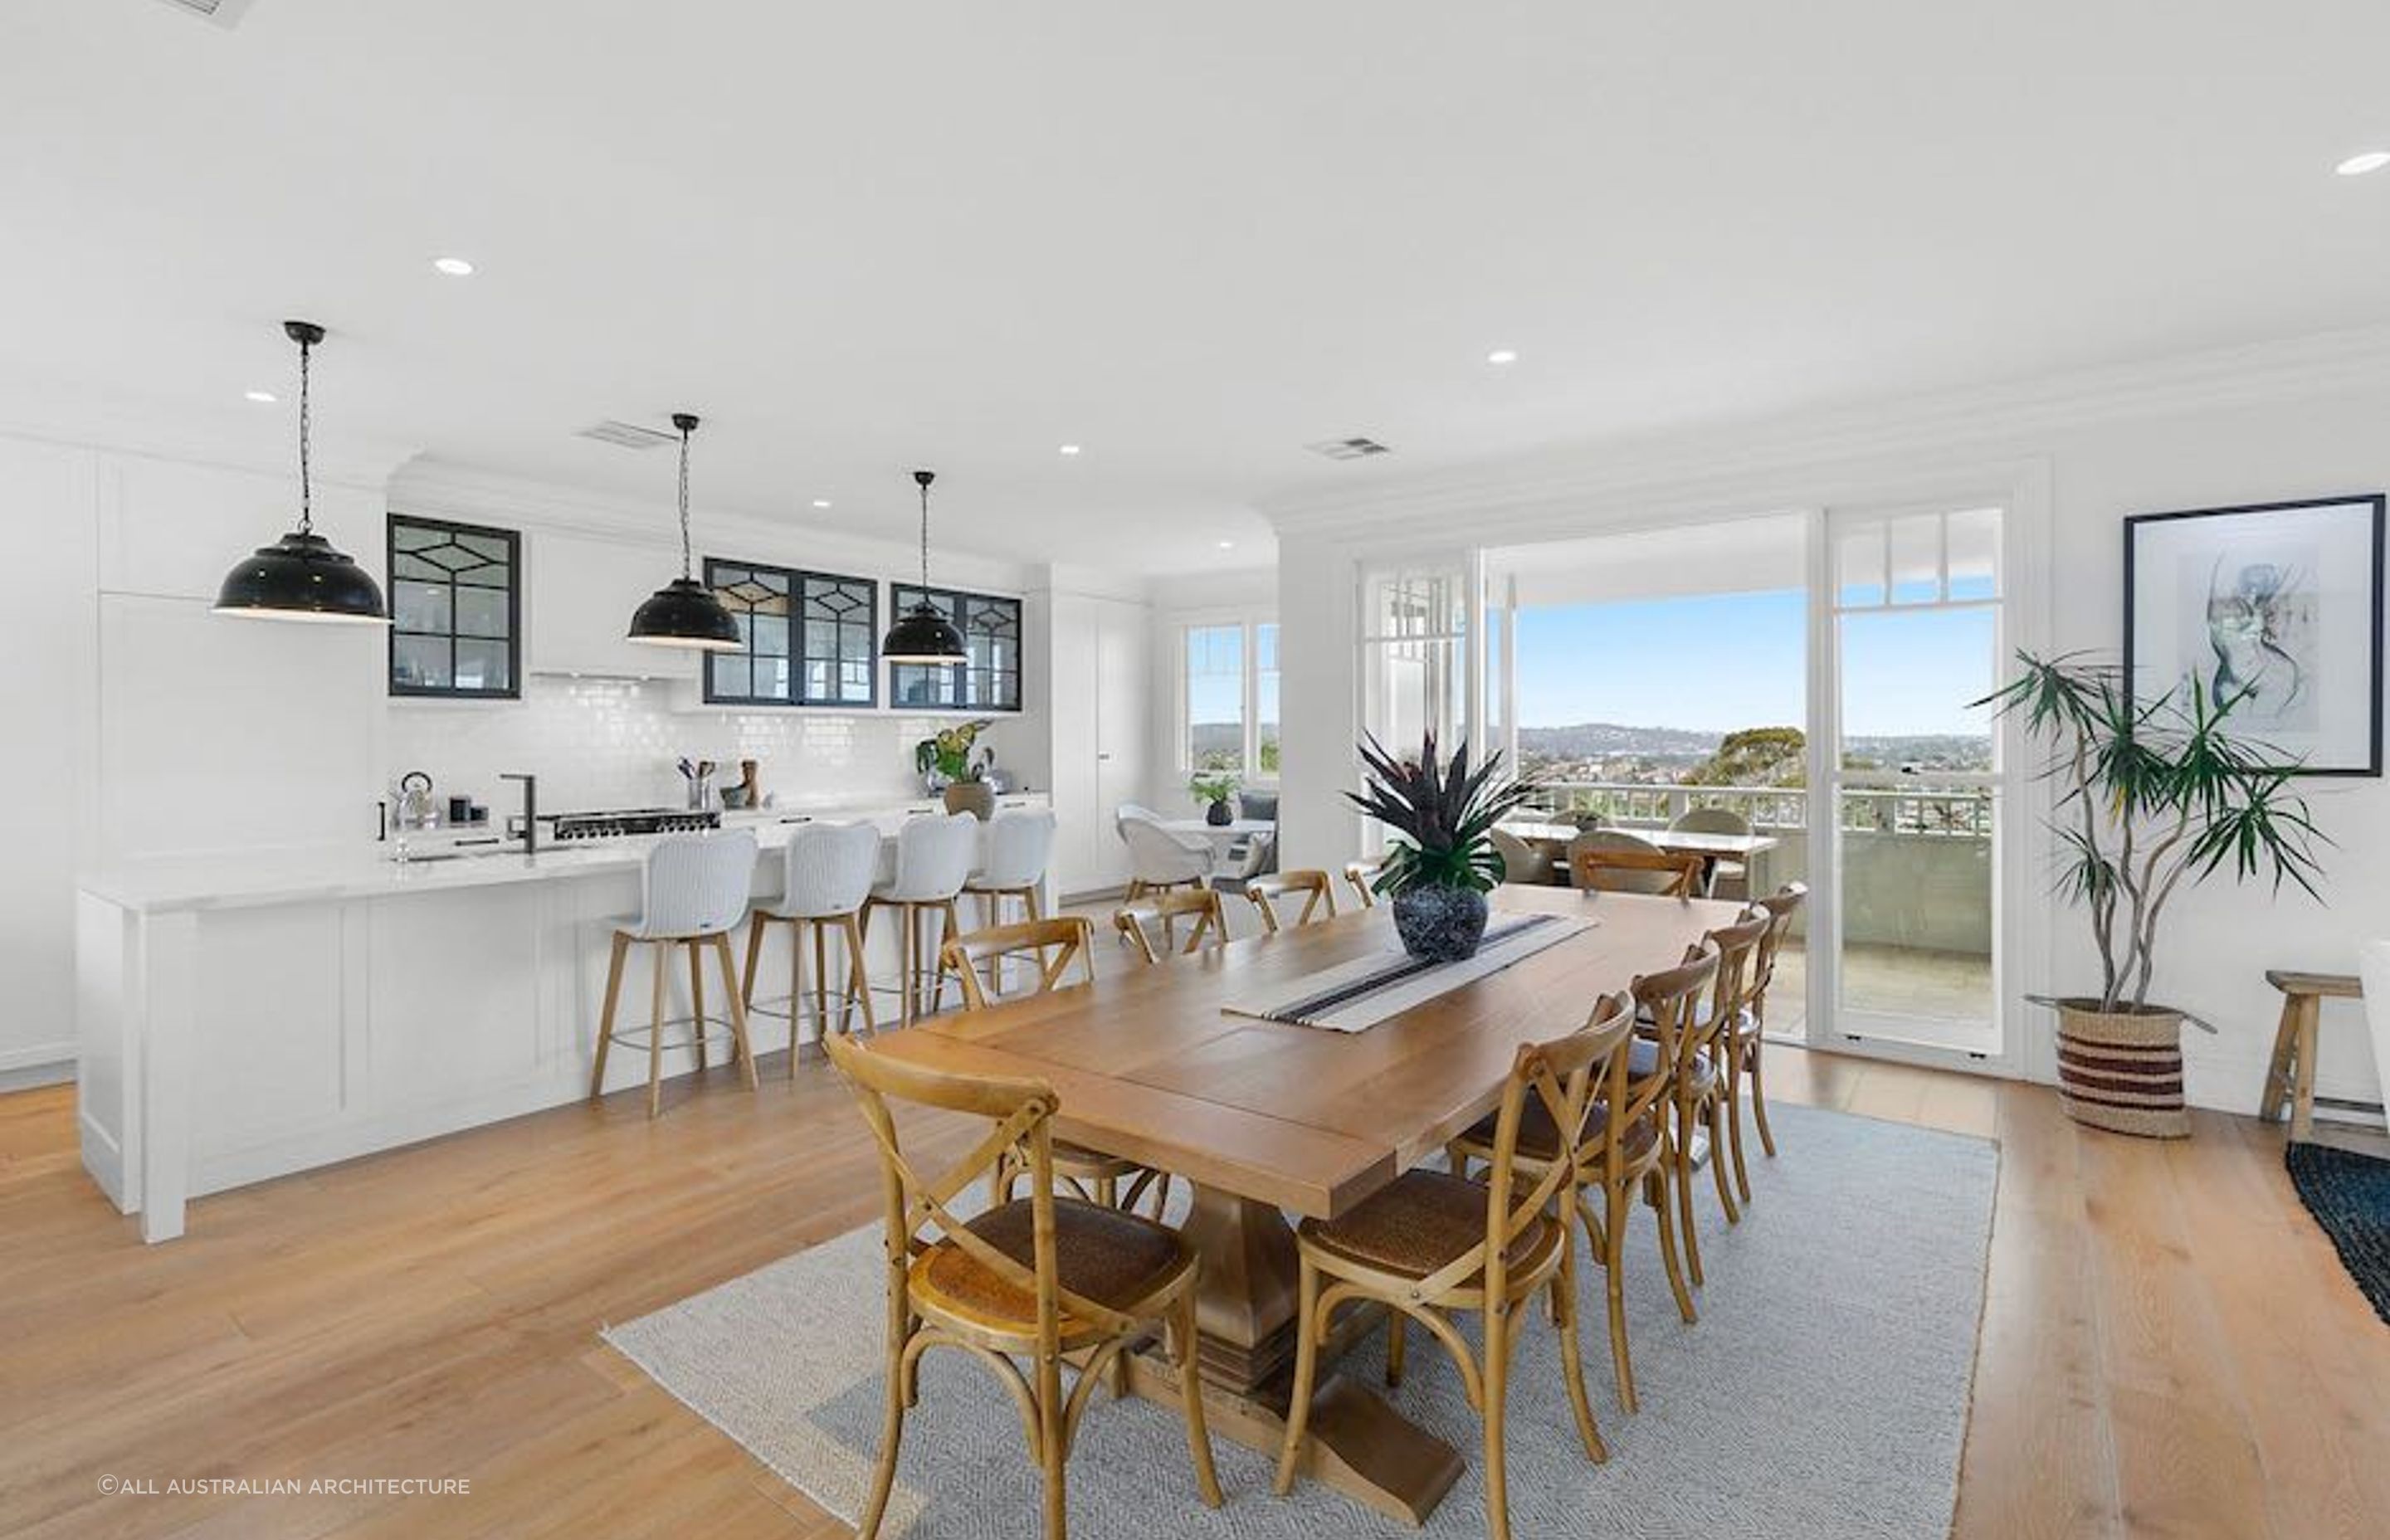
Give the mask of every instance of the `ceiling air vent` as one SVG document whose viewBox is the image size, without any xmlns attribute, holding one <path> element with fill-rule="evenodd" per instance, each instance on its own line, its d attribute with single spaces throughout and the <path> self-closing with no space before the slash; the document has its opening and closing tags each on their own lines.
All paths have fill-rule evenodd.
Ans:
<svg viewBox="0 0 2390 1540">
<path fill-rule="evenodd" d="M 580 430 L 577 436 L 628 449 L 645 451 L 674 444 L 679 442 L 675 434 L 635 424 L 608 419 Z"/>
<path fill-rule="evenodd" d="M 229 28 L 237 24 L 251 0 L 162 0 L 169 6 L 212 21 L 219 26 Z"/>
<path fill-rule="evenodd" d="M 1304 446 L 1312 452 L 1331 459 L 1349 460 L 1391 454 L 1391 447 L 1366 437 L 1351 437 L 1317 442 Z"/>
</svg>

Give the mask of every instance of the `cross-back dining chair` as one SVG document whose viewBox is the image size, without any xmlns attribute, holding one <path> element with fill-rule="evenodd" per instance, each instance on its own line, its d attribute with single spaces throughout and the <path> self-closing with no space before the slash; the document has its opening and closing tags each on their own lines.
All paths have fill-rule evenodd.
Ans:
<svg viewBox="0 0 2390 1540">
<path fill-rule="evenodd" d="M 1581 1029 L 1559 1040 L 1520 1046 L 1502 1087 L 1486 1182 L 1419 1167 L 1405 1173 L 1336 1220 L 1306 1219 L 1299 1228 L 1298 1343 L 1289 1417 L 1275 1484 L 1280 1495 L 1291 1490 L 1311 1407 L 1321 1344 L 1339 1308 L 1351 1302 L 1373 1302 L 1388 1309 L 1390 1375 L 1398 1375 L 1406 1325 L 1415 1320 L 1447 1351 L 1459 1372 L 1465 1396 L 1483 1421 L 1486 1518 L 1492 1540 L 1509 1540 L 1504 1430 L 1508 1381 L 1519 1328 L 1536 1313 L 1522 1306 L 1548 1289 L 1567 1385 L 1583 1448 L 1597 1463 L 1608 1459 L 1584 1386 L 1575 1296 L 1575 1162 L 1563 1159 L 1526 1166 L 1516 1158 L 1530 1106 L 1558 1132 L 1558 1149 L 1571 1149 L 1582 1138 L 1595 1068 L 1625 1048 L 1634 1018 L 1623 1001 L 1611 1001 Z M 1482 1353 L 1472 1351 L 1453 1319 L 1465 1312 L 1483 1315 Z"/>
<path fill-rule="evenodd" d="M 1124 905 L 1113 913 L 1114 926 L 1125 940 L 1135 945 L 1147 962 L 1157 962 L 1166 954 L 1194 955 L 1207 944 L 1217 944 L 1227 940 L 1226 915 L 1218 891 L 1207 888 L 1151 892 L 1138 902 Z M 1176 930 L 1182 920 L 1190 924 L 1184 946 L 1179 945 Z M 1161 937 L 1161 945 L 1154 944 L 1157 930 Z"/>
<path fill-rule="evenodd" d="M 886 1405 L 880 1445 L 858 1535 L 876 1540 L 892 1490 L 906 1414 L 919 1399 L 919 1358 L 934 1347 L 963 1349 L 994 1373 L 1020 1411 L 1030 1455 L 1043 1473 L 1043 1532 L 1047 1540 L 1066 1536 L 1066 1466 L 1093 1390 L 1136 1345 L 1160 1329 L 1182 1384 L 1197 1374 L 1196 1255 L 1175 1230 L 1141 1217 L 1056 1194 L 1049 1127 L 1060 1102 L 1051 1085 L 1034 1080 L 958 1074 L 889 1060 L 847 1034 L 829 1034 L 824 1047 L 854 1093 L 879 1149 L 885 1203 L 883 1244 L 887 1309 Z M 888 1104 L 893 1099 L 989 1119 L 994 1126 L 965 1156 L 943 1167 L 924 1167 L 906 1148 Z M 1012 1151 L 1023 1151 L 1031 1192 L 966 1220 L 949 1205 Z M 1200 1394 L 1180 1398 L 1199 1495 L 1208 1508 L 1222 1505 Z M 1066 1395 L 1060 1373 L 1064 1354 L 1085 1355 L 1077 1382 Z"/>
<path fill-rule="evenodd" d="M 1580 834 L 1568 847 L 1568 860 L 1572 883 L 1580 890 L 1640 893 L 1680 898 L 1693 897 L 1699 890 L 1703 860 L 1696 853 L 1668 852 L 1637 835 L 1619 830 L 1599 829 Z"/>
<path fill-rule="evenodd" d="M 1300 895 L 1302 902 L 1291 923 L 1298 926 L 1309 924 L 1316 918 L 1334 918 L 1337 910 L 1329 872 L 1321 869 L 1298 869 L 1255 878 L 1244 884 L 1244 896 L 1255 905 L 1265 934 L 1275 934 L 1282 928 L 1281 905 L 1291 907 L 1291 901 Z"/>
<path fill-rule="evenodd" d="M 1741 1125 L 1741 1087 L 1747 1082 L 1753 1115 L 1765 1153 L 1772 1159 L 1778 1153 L 1767 1116 L 1764 1080 L 1766 1008 L 1780 953 L 1807 897 L 1806 885 L 1796 881 L 1754 901 L 1752 907 L 1769 916 L 1769 924 L 1754 956 L 1745 1008 L 1739 1013 L 1727 1038 L 1726 1066 L 1728 1083 L 1726 1091 L 1739 1189 L 1746 1202 L 1751 1195 L 1743 1161 Z"/>
<path fill-rule="evenodd" d="M 1042 995 L 1069 984 L 1075 963 L 1079 984 L 1094 982 L 1093 927 L 1085 918 L 1071 916 L 993 927 L 956 938 L 941 948 L 941 971 L 958 980 L 966 1013 L 983 1010 L 1002 1001 L 983 985 L 979 971 L 984 967 L 991 984 L 1000 984 L 1003 968 L 1009 961 L 1034 972 L 1034 983 L 1026 995 Z M 1167 1175 L 1106 1152 L 1058 1138 L 1052 1144 L 1054 1174 L 1079 1197 L 1104 1206 L 1135 1210 L 1141 1200 L 1150 1197 L 1152 1216 L 1160 1220 L 1168 1197 Z M 994 1202 L 1006 1202 L 1025 1165 L 1017 1154 L 998 1160 L 990 1182 Z"/>
<path fill-rule="evenodd" d="M 1631 1042 L 1597 1063 L 1582 1134 L 1572 1149 L 1536 1103 L 1526 1108 L 1514 1158 L 1523 1171 L 1537 1172 L 1553 1161 L 1573 1157 L 1576 1169 L 1574 1198 L 1592 1253 L 1604 1270 L 1609 1334 L 1621 1407 L 1632 1415 L 1638 1407 L 1627 1334 L 1624 1277 L 1626 1220 L 1638 1197 L 1653 1215 L 1664 1268 L 1688 1322 L 1693 1318 L 1690 1295 L 1683 1277 L 1663 1164 L 1667 1148 L 1662 1126 L 1673 1081 L 1668 1070 L 1677 1030 L 1715 975 L 1715 950 L 1697 947 L 1694 960 L 1675 969 L 1636 980 L 1629 992 L 1601 999 L 1592 1014 L 1597 1024 L 1618 1013 L 1645 1015 L 1645 1030 L 1657 1033 L 1663 1053 L 1640 1073 L 1635 1072 Z M 1491 1162 L 1498 1148 L 1498 1118 L 1491 1114 L 1448 1147 L 1454 1173 L 1466 1174 L 1471 1161 Z"/>
<path fill-rule="evenodd" d="M 1631 1068 L 1638 1074 L 1673 1059 L 1669 1152 L 1687 1273 L 1697 1288 L 1704 1282 L 1702 1255 L 1693 1215 L 1692 1174 L 1704 1161 L 1709 1164 L 1719 1202 L 1729 1224 L 1740 1224 L 1741 1213 L 1727 1165 L 1728 1154 L 1723 1096 L 1726 1076 L 1723 1067 L 1729 1023 L 1745 1004 L 1753 959 L 1769 921 L 1761 912 L 1711 930 L 1695 945 L 1716 953 L 1715 969 L 1708 994 L 1676 1032 L 1673 1055 L 1664 1052 L 1657 1033 L 1636 1044 Z"/>
<path fill-rule="evenodd" d="M 1345 880 L 1354 891 L 1363 908 L 1374 907 L 1378 899 L 1373 886 L 1383 868 L 1383 861 L 1353 861 L 1346 864 L 1342 871 Z"/>
</svg>

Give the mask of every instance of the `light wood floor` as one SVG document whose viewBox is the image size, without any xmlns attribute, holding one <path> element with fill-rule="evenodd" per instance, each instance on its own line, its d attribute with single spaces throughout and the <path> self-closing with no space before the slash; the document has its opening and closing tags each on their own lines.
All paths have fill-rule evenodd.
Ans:
<svg viewBox="0 0 2390 1540">
<path fill-rule="evenodd" d="M 147 1249 L 80 1172 L 68 1088 L 0 1097 L 0 1535 L 284 1537 L 813 1535 L 846 1533 L 598 1342 L 595 1332 L 867 1221 L 878 1198 L 862 1131 L 825 1067 L 806 1065 L 793 1086 L 770 1058 L 761 1095 L 741 1094 L 726 1075 L 670 1092 L 666 1117 L 650 1125 L 632 1094 L 199 1201 L 186 1240 Z M 1989 1540 L 2134 1534 L 2306 1540 L 2380 1534 L 2390 1508 L 2390 1341 L 2286 1187 L 2278 1132 L 2204 1115 L 2191 1141 L 2162 1145 L 2078 1131 L 2046 1090 L 1785 1049 L 1770 1060 L 1780 1097 L 2000 1138 L 2004 1154 L 1972 1420 L 1956 1533 Z M 469 1478 L 469 1497 L 101 1495 L 99 1478 Z"/>
</svg>

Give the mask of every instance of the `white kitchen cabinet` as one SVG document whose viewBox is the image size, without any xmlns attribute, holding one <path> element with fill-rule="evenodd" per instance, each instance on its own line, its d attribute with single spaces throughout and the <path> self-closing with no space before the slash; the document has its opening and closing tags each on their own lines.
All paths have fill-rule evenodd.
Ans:
<svg viewBox="0 0 2390 1540">
<path fill-rule="evenodd" d="M 678 558 L 653 545 L 535 529 L 525 532 L 522 620 L 526 672 L 536 674 L 584 674 L 696 680 L 700 653 L 629 641 L 626 634 L 633 613 L 650 594 L 678 574 Z"/>
<path fill-rule="evenodd" d="M 1146 606 L 1128 600 L 1059 593 L 1054 598 L 1051 656 L 1054 802 L 1059 824 L 1056 860 L 1059 887 L 1066 896 L 1119 887 L 1127 879 L 1126 855 L 1112 826 L 1116 807 L 1142 796 L 1150 726 L 1147 684 L 1150 621 Z"/>
</svg>

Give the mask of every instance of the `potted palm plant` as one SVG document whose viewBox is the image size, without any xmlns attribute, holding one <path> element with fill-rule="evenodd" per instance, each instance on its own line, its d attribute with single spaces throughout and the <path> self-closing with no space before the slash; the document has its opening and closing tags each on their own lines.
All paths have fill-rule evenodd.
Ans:
<svg viewBox="0 0 2390 1540">
<path fill-rule="evenodd" d="M 1390 897 L 1396 930 L 1407 954 L 1423 960 L 1452 961 L 1471 956 L 1482 941 L 1488 915 L 1485 894 L 1501 881 L 1502 863 L 1490 837 L 1493 826 L 1535 792 L 1532 784 L 1499 778 L 1500 754 L 1497 752 L 1472 770 L 1465 738 L 1447 764 L 1439 761 L 1434 735 L 1429 732 L 1416 759 L 1397 761 L 1370 735 L 1357 749 L 1365 767 L 1363 791 L 1344 793 L 1353 805 L 1391 830 L 1394 838 L 1374 887 Z"/>
<path fill-rule="evenodd" d="M 993 763 L 993 751 L 976 747 L 978 735 L 992 724 L 984 719 L 957 724 L 916 743 L 915 764 L 930 790 L 941 790 L 948 814 L 969 811 L 983 820 L 991 818 L 994 808 L 994 789 L 984 778 Z"/>
<path fill-rule="evenodd" d="M 2045 659 L 2020 650 L 2018 677 L 1978 703 L 2021 718 L 2027 732 L 2053 751 L 2039 776 L 2059 787 L 2051 826 L 2062 848 L 2057 891 L 2087 912 L 2101 968 L 2100 994 L 2039 1000 L 2059 1014 L 2059 1071 L 2062 1099 L 2072 1116 L 2086 1124 L 2144 1136 L 2179 1137 L 2191 1131 L 2181 1090 L 2180 1008 L 2149 1002 L 2162 923 L 2177 892 L 2229 867 L 2235 881 L 2267 876 L 2277 892 L 2286 880 L 2315 895 L 2317 831 L 2304 799 L 2287 789 L 2296 768 L 2269 748 L 2229 732 L 2229 716 L 2244 695 L 2213 696 L 2196 680 L 2153 699 L 2134 699 L 2119 667 L 2075 653 Z"/>
</svg>

